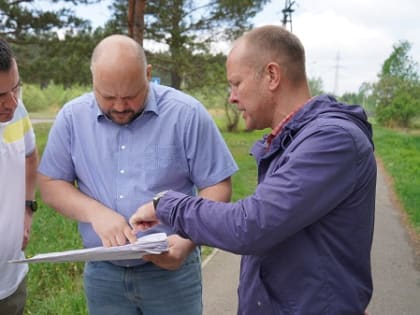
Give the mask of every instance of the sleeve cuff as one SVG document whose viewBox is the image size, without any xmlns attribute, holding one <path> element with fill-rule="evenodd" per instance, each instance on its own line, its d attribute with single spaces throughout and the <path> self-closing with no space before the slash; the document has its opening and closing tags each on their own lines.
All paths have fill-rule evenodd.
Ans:
<svg viewBox="0 0 420 315">
<path fill-rule="evenodd" d="M 158 204 L 156 211 L 156 215 L 159 220 L 163 223 L 169 226 L 173 227 L 177 210 L 177 207 L 180 201 L 186 197 L 190 197 L 187 195 L 176 191 L 168 190 L 161 198 Z"/>
</svg>

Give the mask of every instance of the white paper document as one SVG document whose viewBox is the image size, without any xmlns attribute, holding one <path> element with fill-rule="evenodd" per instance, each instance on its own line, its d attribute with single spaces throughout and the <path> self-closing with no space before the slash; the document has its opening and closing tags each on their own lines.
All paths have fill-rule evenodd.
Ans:
<svg viewBox="0 0 420 315">
<path fill-rule="evenodd" d="M 38 254 L 30 258 L 18 260 L 11 260 L 10 263 L 17 263 L 52 262 L 64 262 L 87 261 L 117 260 L 138 259 L 147 254 L 159 254 L 168 250 L 167 237 L 166 233 L 157 233 L 153 234 L 149 234 L 139 238 L 136 243 L 119 246 L 109 247 L 99 247 L 48 253 Z"/>
</svg>

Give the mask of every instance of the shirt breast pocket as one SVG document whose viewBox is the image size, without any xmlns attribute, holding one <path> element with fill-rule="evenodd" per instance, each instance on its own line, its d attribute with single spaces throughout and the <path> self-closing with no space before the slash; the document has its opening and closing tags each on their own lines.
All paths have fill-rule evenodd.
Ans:
<svg viewBox="0 0 420 315">
<path fill-rule="evenodd" d="M 177 146 L 173 145 L 155 145 L 153 148 L 146 150 L 144 158 L 144 168 L 149 171 L 164 170 L 169 168 L 178 167 L 183 168 L 185 165 L 185 159 L 183 156 L 181 148 Z"/>
<path fill-rule="evenodd" d="M 167 187 L 178 188 L 183 186 L 189 177 L 188 164 L 181 148 L 174 145 L 159 145 L 145 152 L 143 169 L 144 169 L 146 175 L 146 179 L 150 189 L 157 190 Z"/>
</svg>

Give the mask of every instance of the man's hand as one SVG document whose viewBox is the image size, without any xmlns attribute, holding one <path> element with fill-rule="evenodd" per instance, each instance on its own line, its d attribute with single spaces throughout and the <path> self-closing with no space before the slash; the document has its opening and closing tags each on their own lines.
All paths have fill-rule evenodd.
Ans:
<svg viewBox="0 0 420 315">
<path fill-rule="evenodd" d="M 103 246 L 107 247 L 123 245 L 127 244 L 127 239 L 130 243 L 134 243 L 137 239 L 133 233 L 130 227 L 123 216 L 118 213 L 113 211 L 109 209 L 101 209 L 101 211 L 95 215 L 93 219 L 91 219 L 91 223 L 94 230 L 100 238 L 102 242 Z"/>
<path fill-rule="evenodd" d="M 169 251 L 158 255 L 147 255 L 143 256 L 143 259 L 149 261 L 162 268 L 169 270 L 175 270 L 181 267 L 181 266 L 185 260 L 194 249 L 196 245 L 192 241 L 183 238 L 177 235 L 169 235 L 168 238 Z"/>
<path fill-rule="evenodd" d="M 129 220 L 129 222 L 133 229 L 134 234 L 139 231 L 144 231 L 160 223 L 156 216 L 155 208 L 154 207 L 153 202 L 149 202 L 139 207 L 135 213 L 133 214 Z"/>
</svg>

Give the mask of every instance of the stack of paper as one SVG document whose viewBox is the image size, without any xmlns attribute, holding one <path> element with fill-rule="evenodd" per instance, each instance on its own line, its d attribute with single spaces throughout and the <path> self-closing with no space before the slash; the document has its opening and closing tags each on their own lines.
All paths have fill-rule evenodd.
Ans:
<svg viewBox="0 0 420 315">
<path fill-rule="evenodd" d="M 22 263 L 26 262 L 30 263 L 37 262 L 65 262 L 84 261 L 117 260 L 138 259 L 147 254 L 159 254 L 168 250 L 167 237 L 166 233 L 157 233 L 153 234 L 147 235 L 138 239 L 136 243 L 112 247 L 99 247 L 66 251 L 38 254 L 31 258 L 8 261 L 11 263 Z"/>
</svg>

